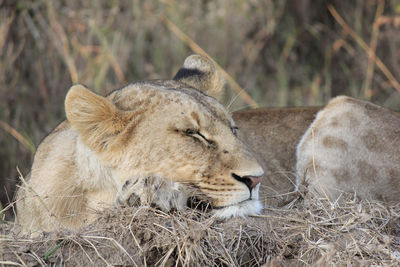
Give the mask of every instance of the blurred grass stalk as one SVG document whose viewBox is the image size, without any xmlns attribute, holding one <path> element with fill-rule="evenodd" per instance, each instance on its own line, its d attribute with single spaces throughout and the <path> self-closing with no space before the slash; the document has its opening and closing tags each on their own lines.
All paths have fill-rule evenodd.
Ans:
<svg viewBox="0 0 400 267">
<path fill-rule="evenodd" d="M 207 57 L 212 60 L 221 72 L 223 76 L 231 86 L 234 91 L 250 106 L 257 109 L 258 105 L 248 94 L 220 65 L 208 54 L 195 42 L 186 34 L 182 31 L 173 23 L 165 16 L 161 18 L 163 23 L 167 26 L 169 30 L 175 34 L 178 38 L 189 46 L 195 53 L 200 54 Z"/>
<path fill-rule="evenodd" d="M 293 32 L 288 37 L 282 50 L 281 54 L 277 63 L 277 76 L 279 84 L 278 101 L 277 105 L 282 106 L 286 106 L 288 105 L 289 93 L 290 89 L 289 88 L 289 82 L 288 78 L 289 76 L 287 72 L 285 67 L 287 62 L 288 57 L 290 54 L 291 50 L 292 50 L 296 40 L 296 34 L 297 33 Z"/>
<path fill-rule="evenodd" d="M 66 64 L 70 74 L 72 83 L 74 84 L 78 83 L 79 79 L 78 71 L 73 56 L 71 56 L 69 45 L 68 38 L 63 28 L 56 18 L 56 13 L 53 5 L 53 1 L 49 0 L 46 0 L 47 13 L 52 31 L 50 31 L 50 35 L 55 46 L 57 50 L 63 58 Z"/>
<path fill-rule="evenodd" d="M 372 50 L 358 34 L 352 30 L 338 13 L 335 8 L 331 5 L 329 5 L 328 8 L 330 12 L 337 22 L 342 26 L 343 30 L 351 36 L 362 49 L 366 52 L 368 56 L 370 61 L 373 61 L 386 77 L 394 88 L 400 93 L 400 85 L 393 75 L 386 66 L 376 54 L 374 50 Z"/>
<path fill-rule="evenodd" d="M 12 127 L 6 123 L 2 121 L 0 121 L 0 128 L 2 128 L 12 136 L 21 144 L 28 150 L 29 150 L 32 155 L 35 153 L 35 148 L 34 144 L 16 130 Z"/>
<path fill-rule="evenodd" d="M 378 4 L 373 24 L 372 29 L 370 44 L 369 46 L 373 53 L 376 54 L 376 50 L 379 31 L 379 25 L 378 23 L 383 13 L 385 0 L 378 0 Z M 373 57 L 369 53 L 368 55 L 368 64 L 367 68 L 366 79 L 363 88 L 364 93 L 364 97 L 368 100 L 370 100 L 373 94 L 373 91 L 371 87 L 374 71 L 375 62 Z"/>
</svg>

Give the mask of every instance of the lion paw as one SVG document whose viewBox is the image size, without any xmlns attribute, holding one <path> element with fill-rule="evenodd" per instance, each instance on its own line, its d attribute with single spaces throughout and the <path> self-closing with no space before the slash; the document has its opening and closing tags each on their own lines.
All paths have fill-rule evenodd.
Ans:
<svg viewBox="0 0 400 267">
<path fill-rule="evenodd" d="M 169 211 L 173 209 L 181 210 L 185 207 L 187 200 L 187 195 L 182 187 L 179 183 L 170 181 L 159 176 L 146 176 L 144 177 L 135 177 L 128 180 L 125 183 L 119 191 L 115 202 L 118 205 L 123 205 L 132 206 L 139 203 L 146 205 L 153 205 L 164 211 Z"/>
</svg>

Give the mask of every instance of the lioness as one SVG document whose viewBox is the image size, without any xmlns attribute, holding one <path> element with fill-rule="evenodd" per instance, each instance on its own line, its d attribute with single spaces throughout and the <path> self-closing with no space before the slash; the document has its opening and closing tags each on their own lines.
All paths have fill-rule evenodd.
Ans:
<svg viewBox="0 0 400 267">
<path fill-rule="evenodd" d="M 66 121 L 62 122 L 38 147 L 30 174 L 17 193 L 17 219 L 27 232 L 52 230 L 61 227 L 75 229 L 94 221 L 97 212 L 116 203 L 124 203 L 134 194 L 142 202 L 155 205 L 164 210 L 183 209 L 189 196 L 195 195 L 210 202 L 218 217 L 242 216 L 259 213 L 263 208 L 258 199 L 259 184 L 264 173 L 260 165 L 236 135 L 237 127 L 230 114 L 214 97 L 221 91 L 222 80 L 214 64 L 206 58 L 196 54 L 187 58 L 173 80 L 141 82 L 131 84 L 104 97 L 96 94 L 81 85 L 71 86 L 65 100 Z"/>
</svg>

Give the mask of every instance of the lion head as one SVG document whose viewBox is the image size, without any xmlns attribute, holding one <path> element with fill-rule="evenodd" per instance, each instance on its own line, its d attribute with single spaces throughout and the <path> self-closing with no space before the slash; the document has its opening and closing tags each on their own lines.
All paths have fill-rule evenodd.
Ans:
<svg viewBox="0 0 400 267">
<path fill-rule="evenodd" d="M 156 175 L 177 182 L 194 187 L 211 200 L 212 206 L 217 208 L 239 206 L 246 206 L 239 213 L 243 213 L 259 211 L 258 194 L 258 184 L 263 174 L 263 170 L 241 141 L 237 137 L 237 128 L 230 114 L 214 97 L 218 95 L 222 86 L 222 80 L 213 64 L 206 58 L 196 55 L 186 58 L 184 65 L 178 72 L 174 81 L 155 81 L 134 83 L 114 92 L 106 98 L 97 95 L 80 85 L 71 88 L 66 98 L 66 111 L 67 117 L 73 128 L 77 130 L 84 144 L 97 153 L 103 163 L 112 167 L 114 176 L 121 184 L 133 177 Z"/>
</svg>

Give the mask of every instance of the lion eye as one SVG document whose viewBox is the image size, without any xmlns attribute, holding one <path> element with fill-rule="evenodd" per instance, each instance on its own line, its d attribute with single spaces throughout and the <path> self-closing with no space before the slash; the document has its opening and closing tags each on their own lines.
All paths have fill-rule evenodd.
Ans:
<svg viewBox="0 0 400 267">
<path fill-rule="evenodd" d="M 186 129 L 185 132 L 186 135 L 191 136 L 198 139 L 202 139 L 207 142 L 209 148 L 217 148 L 217 146 L 215 142 L 206 138 L 203 134 L 198 131 L 191 129 Z"/>
<path fill-rule="evenodd" d="M 186 135 L 194 135 L 198 133 L 198 131 L 191 129 L 186 129 L 185 132 Z"/>
<path fill-rule="evenodd" d="M 237 136 L 237 132 L 239 128 L 235 126 L 231 128 L 232 132 L 235 136 Z"/>
</svg>

